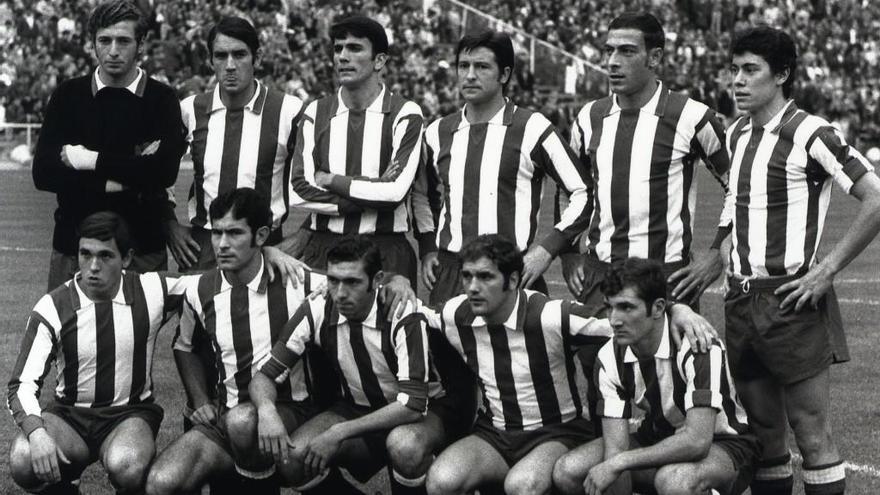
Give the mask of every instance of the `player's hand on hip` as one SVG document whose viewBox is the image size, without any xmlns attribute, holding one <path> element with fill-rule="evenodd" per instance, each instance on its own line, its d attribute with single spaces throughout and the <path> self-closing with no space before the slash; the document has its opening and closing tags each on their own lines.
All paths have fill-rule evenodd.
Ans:
<svg viewBox="0 0 880 495">
<path fill-rule="evenodd" d="M 394 274 L 379 287 L 379 299 L 386 309 L 386 317 L 389 322 L 394 318 L 400 318 L 403 314 L 406 308 L 415 308 L 417 304 L 416 294 L 413 290 L 409 280 L 403 276 L 398 274 Z"/>
<path fill-rule="evenodd" d="M 694 259 L 686 266 L 672 273 L 666 281 L 673 288 L 671 294 L 674 299 L 690 303 L 698 300 L 704 291 L 715 282 L 722 272 L 723 264 L 719 250 L 712 249 L 702 255 L 694 255 Z"/>
<path fill-rule="evenodd" d="M 31 432 L 28 438 L 32 469 L 36 477 L 40 480 L 47 483 L 53 484 L 61 481 L 61 475 L 59 462 L 66 464 L 70 464 L 69 460 L 57 445 L 51 435 L 43 428 L 39 428 Z"/>
<path fill-rule="evenodd" d="M 271 408 L 264 408 L 259 410 L 258 415 L 258 437 L 259 449 L 262 454 L 274 458 L 276 462 L 286 463 L 289 459 L 288 450 L 288 437 L 286 429 L 280 417 L 275 409 Z"/>
<path fill-rule="evenodd" d="M 124 191 L 129 188 L 124 185 L 116 181 L 108 179 L 105 184 L 105 192 L 110 193 L 116 193 Z"/>
<path fill-rule="evenodd" d="M 294 288 L 304 280 L 304 273 L 308 266 L 304 263 L 289 255 L 277 248 L 272 246 L 264 246 L 262 250 L 268 271 L 269 281 L 273 281 L 276 275 L 276 270 L 281 275 L 282 281 L 286 284 L 289 280 Z"/>
<path fill-rule="evenodd" d="M 179 266 L 183 269 L 188 269 L 197 263 L 200 250 L 200 245 L 193 239 L 191 227 L 180 225 L 175 218 L 166 222 L 166 227 L 167 243 L 172 255 Z"/>
<path fill-rule="evenodd" d="M 530 288 L 535 281 L 546 271 L 552 261 L 553 257 L 545 248 L 539 245 L 536 245 L 528 250 L 523 259 L 524 267 L 520 285 L 524 288 Z"/>
<path fill-rule="evenodd" d="M 155 141 L 144 143 L 136 147 L 136 156 L 149 156 L 155 154 L 158 150 L 160 146 L 161 140 L 155 140 Z"/>
<path fill-rule="evenodd" d="M 778 296 L 786 295 L 778 307 L 783 311 L 788 311 L 792 309 L 796 312 L 800 311 L 808 304 L 815 308 L 819 302 L 832 287 L 834 278 L 834 274 L 821 263 L 811 268 L 804 276 L 780 286 L 773 293 Z"/>
<path fill-rule="evenodd" d="M 585 276 L 583 260 L 583 255 L 576 253 L 567 253 L 560 256 L 562 267 L 563 277 L 572 295 L 577 298 L 581 297 L 584 287 Z"/>
<path fill-rule="evenodd" d="M 688 305 L 681 303 L 674 303 L 670 309 L 670 326 L 672 330 L 671 334 L 676 347 L 680 349 L 682 336 L 688 339 L 691 347 L 696 353 L 703 353 L 708 351 L 713 340 L 718 338 L 717 332 L 714 328 L 705 318 L 694 311 Z"/>
<path fill-rule="evenodd" d="M 422 276 L 423 282 L 428 290 L 432 290 L 437 280 L 436 274 L 436 270 L 439 265 L 438 253 L 434 251 L 425 255 L 422 261 Z"/>
<path fill-rule="evenodd" d="M 218 419 L 218 414 L 217 407 L 212 403 L 208 402 L 197 408 L 193 412 L 190 418 L 193 424 L 200 424 L 207 425 L 216 423 Z"/>
<path fill-rule="evenodd" d="M 63 145 L 60 154 L 61 161 L 68 167 L 78 170 L 95 170 L 98 156 L 98 152 L 93 151 L 81 145 L 69 145 Z"/>
</svg>

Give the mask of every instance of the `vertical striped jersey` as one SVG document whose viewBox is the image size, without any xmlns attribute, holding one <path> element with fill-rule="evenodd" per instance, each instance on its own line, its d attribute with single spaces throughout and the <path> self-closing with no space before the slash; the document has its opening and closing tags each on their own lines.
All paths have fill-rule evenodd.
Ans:
<svg viewBox="0 0 880 495">
<path fill-rule="evenodd" d="M 481 413 L 491 420 L 496 429 L 510 431 L 532 430 L 569 421 L 586 413 L 581 406 L 587 394 L 579 359 L 572 359 L 578 344 L 604 342 L 612 334 L 607 320 L 599 320 L 578 303 L 551 299 L 533 290 L 520 290 L 512 312 L 503 324 L 487 324 L 482 317 L 475 316 L 465 295 L 460 295 L 448 301 L 438 313 L 423 307 L 420 311 L 427 315 L 429 327 L 440 331 L 462 357 L 478 378 L 483 398 Z"/>
<path fill-rule="evenodd" d="M 241 187 L 250 187 L 261 193 L 271 210 L 273 230 L 282 224 L 288 213 L 288 186 L 291 158 L 295 147 L 296 129 L 303 102 L 298 98 L 267 87 L 257 81 L 254 97 L 240 110 L 227 109 L 221 100 L 219 89 L 185 98 L 181 103 L 181 112 L 185 124 L 193 162 L 193 183 L 189 191 L 188 212 L 192 224 L 210 230 L 209 205 L 220 194 Z"/>
<path fill-rule="evenodd" d="M 372 234 L 403 233 L 410 230 L 409 191 L 416 173 L 420 156 L 423 121 L 422 111 L 418 105 L 391 92 L 384 86 L 378 97 L 364 110 L 349 109 L 342 101 L 341 91 L 312 102 L 306 107 L 298 129 L 296 150 L 294 154 L 290 188 L 291 203 L 310 212 L 309 228 L 316 231 L 344 234 Z M 331 186 L 326 189 L 316 186 L 315 171 L 331 173 L 336 176 Z"/>
<path fill-rule="evenodd" d="M 30 315 L 19 354 L 8 387 L 8 406 L 16 422 L 26 435 L 42 425 L 39 395 L 44 380 L 54 361 L 57 369 L 55 400 L 62 404 L 80 407 L 102 407 L 130 405 L 152 400 L 152 364 L 157 333 L 169 316 L 176 313 L 186 284 L 192 281 L 189 277 L 175 279 L 156 273 L 123 272 L 119 290 L 111 301 L 92 302 L 79 286 L 80 274 L 41 298 Z"/>
<path fill-rule="evenodd" d="M 585 170 L 579 167 L 574 154 L 545 116 L 518 106 L 508 100 L 503 108 L 486 123 L 470 124 L 465 116 L 465 109 L 429 124 L 425 134 L 427 187 L 427 199 L 415 197 L 421 190 L 414 189 L 413 205 L 419 233 L 434 232 L 436 248 L 457 252 L 470 241 L 482 234 L 500 234 L 514 241 L 520 249 L 525 250 L 532 244 L 536 234 L 545 178 L 549 176 L 570 195 L 570 202 L 553 229 L 539 243 L 554 255 L 586 228 L 588 218 Z"/>
<path fill-rule="evenodd" d="M 408 312 L 402 317 L 388 321 L 378 302 L 374 301 L 368 316 L 361 322 L 354 322 L 341 315 L 331 299 L 319 296 L 304 302 L 287 325 L 281 338 L 272 350 L 271 357 L 262 365 L 261 372 L 276 381 L 283 380 L 289 368 L 299 362 L 307 343 L 314 343 L 329 357 L 340 378 L 343 396 L 350 403 L 375 410 L 396 401 L 411 409 L 426 413 L 429 399 L 443 396 L 444 392 L 430 357 L 425 317 L 418 313 Z"/>
<path fill-rule="evenodd" d="M 658 349 L 653 356 L 640 359 L 629 346 L 619 346 L 612 339 L 600 349 L 595 372 L 599 395 L 597 415 L 608 418 L 632 419 L 632 404 L 646 412 L 642 425 L 660 438 L 671 436 L 684 424 L 688 410 L 695 407 L 707 407 L 717 410 L 714 433 L 735 435 L 747 432 L 748 427 L 746 414 L 737 397 L 723 345 L 715 339 L 707 353 L 694 353 L 687 339 L 683 339 L 681 348 L 676 350 L 673 344 L 667 319 Z"/>
<path fill-rule="evenodd" d="M 173 346 L 176 351 L 193 352 L 192 340 L 195 332 L 204 332 L 213 347 L 217 357 L 218 373 L 217 396 L 220 403 L 231 409 L 238 404 L 249 400 L 248 387 L 251 379 L 258 369 L 258 363 L 268 357 L 274 343 L 278 341 L 286 322 L 315 285 L 323 282 L 323 276 L 306 270 L 303 281 L 294 287 L 292 283 L 284 284 L 279 276 L 269 283 L 265 265 L 247 285 L 232 286 L 218 268 L 197 276 L 197 282 L 187 287 L 178 331 L 175 336 Z M 304 368 L 299 363 L 279 391 L 279 399 L 301 401 L 309 397 Z"/>
<path fill-rule="evenodd" d="M 695 177 L 695 163 L 701 159 L 726 190 L 729 161 L 724 144 L 724 132 L 722 124 L 708 107 L 681 94 L 672 93 L 661 82 L 652 98 L 640 109 L 621 109 L 613 95 L 587 103 L 580 111 L 572 127 L 571 143 L 584 166 L 589 170 L 587 182 L 591 219 L 582 243 L 603 262 L 618 262 L 630 257 L 650 258 L 667 263 L 689 260 L 690 256 L 697 192 Z"/>
<path fill-rule="evenodd" d="M 832 178 L 846 193 L 858 179 L 874 169 L 867 159 L 846 143 L 840 132 L 823 119 L 799 109 L 792 100 L 762 127 L 754 127 L 748 115 L 739 119 L 727 130 L 727 144 L 732 161 L 730 190 L 727 195 L 720 226 L 733 225 L 731 268 L 735 275 L 746 278 L 805 274 L 814 263 L 830 201 Z"/>
</svg>

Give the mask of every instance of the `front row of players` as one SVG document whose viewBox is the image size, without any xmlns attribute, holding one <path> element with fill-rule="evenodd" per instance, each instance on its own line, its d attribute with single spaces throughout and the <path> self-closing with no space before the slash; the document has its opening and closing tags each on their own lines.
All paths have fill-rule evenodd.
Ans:
<svg viewBox="0 0 880 495">
<path fill-rule="evenodd" d="M 428 308 L 406 294 L 408 280 L 383 273 L 378 248 L 365 238 L 344 239 L 329 251 L 326 277 L 308 271 L 300 277 L 270 277 L 270 266 L 290 263 L 261 248 L 269 232 L 270 213 L 252 189 L 237 189 L 218 197 L 211 205 L 212 241 L 219 267 L 203 274 L 174 278 L 156 273 L 137 274 L 123 270 L 132 257 L 126 223 L 113 213 L 96 213 L 84 219 L 79 232 L 79 274 L 39 300 L 31 316 L 9 390 L 9 405 L 22 431 L 13 442 L 9 460 L 14 481 L 25 489 L 40 493 L 77 493 L 76 479 L 88 464 L 100 459 L 118 492 L 176 493 L 196 491 L 206 481 L 238 472 L 240 482 L 228 484 L 231 491 L 276 492 L 279 482 L 310 493 L 357 493 L 338 468 L 362 481 L 388 464 L 394 493 L 463 493 L 503 487 L 507 493 L 547 493 L 554 488 L 569 493 L 623 493 L 641 485 L 654 486 L 659 493 L 738 493 L 747 486 L 758 451 L 733 387 L 723 346 L 706 332 L 706 322 L 683 304 L 668 305 L 662 265 L 635 257 L 607 272 L 602 288 L 609 305 L 609 319 L 593 319 L 583 306 L 519 287 L 524 258 L 514 244 L 498 236 L 480 236 L 460 252 L 463 293 L 437 308 Z M 152 359 L 158 328 L 182 305 L 173 352 L 186 389 L 195 400 L 194 426 L 155 458 L 155 437 L 164 413 L 153 400 Z M 433 363 L 428 337 L 447 340 L 476 378 L 483 404 L 473 416 L 475 395 L 447 392 Z M 581 345 L 609 339 L 599 354 L 596 376 L 604 436 L 599 439 L 585 413 L 585 377 L 572 353 Z M 323 352 L 338 375 L 339 394 L 321 411 L 310 397 L 310 352 Z M 217 402 L 209 401 L 200 360 L 191 353 L 192 337 L 201 331 L 210 339 L 218 356 Z M 39 390 L 54 358 L 58 371 L 54 401 L 44 408 L 39 405 Z M 647 412 L 637 432 L 629 434 L 633 404 Z M 408 299 L 401 309 L 379 294 L 385 289 Z M 708 352 L 694 352 L 693 345 L 709 337 Z M 309 299 L 311 289 L 325 281 L 326 289 Z"/>
</svg>

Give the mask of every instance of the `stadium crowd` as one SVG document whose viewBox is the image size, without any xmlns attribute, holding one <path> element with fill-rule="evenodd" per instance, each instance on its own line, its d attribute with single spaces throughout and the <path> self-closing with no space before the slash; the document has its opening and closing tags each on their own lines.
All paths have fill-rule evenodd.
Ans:
<svg viewBox="0 0 880 495">
<path fill-rule="evenodd" d="M 609 19 L 627 9 L 652 9 L 666 25 L 669 46 L 663 76 L 674 89 L 684 91 L 730 118 L 734 109 L 725 60 L 732 30 L 751 23 L 765 22 L 792 32 L 799 45 L 802 61 L 798 105 L 838 123 L 854 144 L 874 144 L 880 137 L 880 81 L 880 4 L 864 0 L 826 2 L 819 0 L 774 0 L 709 2 L 705 0 L 630 0 L 612 3 L 599 0 L 493 0 L 479 4 L 480 9 L 530 34 L 597 64 L 602 63 L 600 23 L 584 19 Z M 328 57 L 314 57 L 314 53 L 330 53 L 326 31 L 332 18 L 358 10 L 379 19 L 388 29 L 394 53 L 385 77 L 394 90 L 419 102 L 428 119 L 447 113 L 457 104 L 449 71 L 453 45 L 459 35 L 463 11 L 439 0 L 424 5 L 420 0 L 370 0 L 340 3 L 317 0 L 230 0 L 219 2 L 190 0 L 173 2 L 153 1 L 150 40 L 145 54 L 146 68 L 155 78 L 171 83 L 182 97 L 199 92 L 212 82 L 205 41 L 206 29 L 223 14 L 245 14 L 257 25 L 263 45 L 263 79 L 268 85 L 305 99 L 318 98 L 332 88 L 333 80 Z M 49 96 L 60 81 L 85 73 L 93 64 L 90 47 L 81 32 L 92 1 L 44 0 L 29 2 L 8 0 L 0 4 L 0 89 L 9 122 L 38 122 Z M 537 109 L 555 108 L 554 92 L 535 92 L 545 74 L 530 74 L 524 62 L 514 81 L 518 101 Z M 560 121 L 570 115 L 579 102 L 559 116 Z"/>
</svg>

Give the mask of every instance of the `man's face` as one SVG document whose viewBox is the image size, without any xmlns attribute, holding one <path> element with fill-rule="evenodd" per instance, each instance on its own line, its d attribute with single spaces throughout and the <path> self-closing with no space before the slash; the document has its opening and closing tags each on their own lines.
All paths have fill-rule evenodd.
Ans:
<svg viewBox="0 0 880 495">
<path fill-rule="evenodd" d="M 248 266 L 260 250 L 264 239 L 255 239 L 250 227 L 245 218 L 235 219 L 231 211 L 219 219 L 212 219 L 211 239 L 218 267 L 223 271 L 237 272 Z"/>
<path fill-rule="evenodd" d="M 456 71 L 457 75 L 459 90 L 462 97 L 467 103 L 478 104 L 488 102 L 503 95 L 503 83 L 510 78 L 510 69 L 506 68 L 502 75 L 494 54 L 488 47 L 478 47 L 469 51 L 462 51 L 459 55 Z"/>
<path fill-rule="evenodd" d="M 219 86 L 223 92 L 231 96 L 236 96 L 251 90 L 254 82 L 254 74 L 255 58 L 246 43 L 240 40 L 218 33 L 213 43 L 212 64 Z"/>
<path fill-rule="evenodd" d="M 135 35 L 135 21 L 121 21 L 108 27 L 99 29 L 96 33 L 94 43 L 96 56 L 103 74 L 115 81 L 126 81 L 131 78 L 137 69 L 136 64 L 141 47 Z"/>
<path fill-rule="evenodd" d="M 655 69 L 660 60 L 660 49 L 652 49 L 650 54 L 646 49 L 643 34 L 639 29 L 614 29 L 609 32 L 603 48 L 606 69 L 609 75 L 609 82 L 611 91 L 618 95 L 628 96 L 636 94 L 656 79 Z"/>
<path fill-rule="evenodd" d="M 464 261 L 461 268 L 462 285 L 474 314 L 496 322 L 505 320 L 507 316 L 504 311 L 509 309 L 508 305 L 516 296 L 516 290 L 518 279 L 516 274 L 512 274 L 506 288 L 503 274 L 499 270 L 495 262 L 486 257 L 482 257 L 474 261 Z"/>
<path fill-rule="evenodd" d="M 375 285 L 370 279 L 366 272 L 363 261 L 328 262 L 327 273 L 327 283 L 330 296 L 341 314 L 348 319 L 355 321 L 363 321 L 369 313 L 375 297 Z M 375 277 L 381 278 L 381 271 Z"/>
<path fill-rule="evenodd" d="M 778 94 L 782 94 L 782 85 L 786 78 L 787 73 L 782 75 L 774 74 L 766 60 L 760 56 L 749 52 L 733 56 L 730 67 L 735 98 L 739 109 L 747 112 L 754 113 L 767 106 Z"/>
<path fill-rule="evenodd" d="M 81 275 L 80 286 L 90 299 L 104 301 L 112 299 L 117 293 L 121 279 L 123 269 L 131 262 L 131 252 L 127 253 L 123 256 L 120 252 L 115 239 L 104 241 L 98 239 L 82 237 L 79 241 L 78 259 Z"/>
<path fill-rule="evenodd" d="M 333 60 L 339 83 L 342 86 L 353 89 L 361 87 L 365 84 L 385 65 L 386 54 L 377 54 L 374 58 L 372 44 L 367 38 L 356 37 L 346 34 L 346 38 L 333 39 L 333 47 L 334 51 Z"/>
<path fill-rule="evenodd" d="M 657 312 L 655 305 L 647 309 L 646 304 L 633 288 L 626 287 L 616 295 L 606 297 L 608 308 L 608 316 L 613 332 L 613 338 L 618 345 L 635 345 L 651 333 Z M 663 314 L 661 309 L 659 314 Z"/>
</svg>

